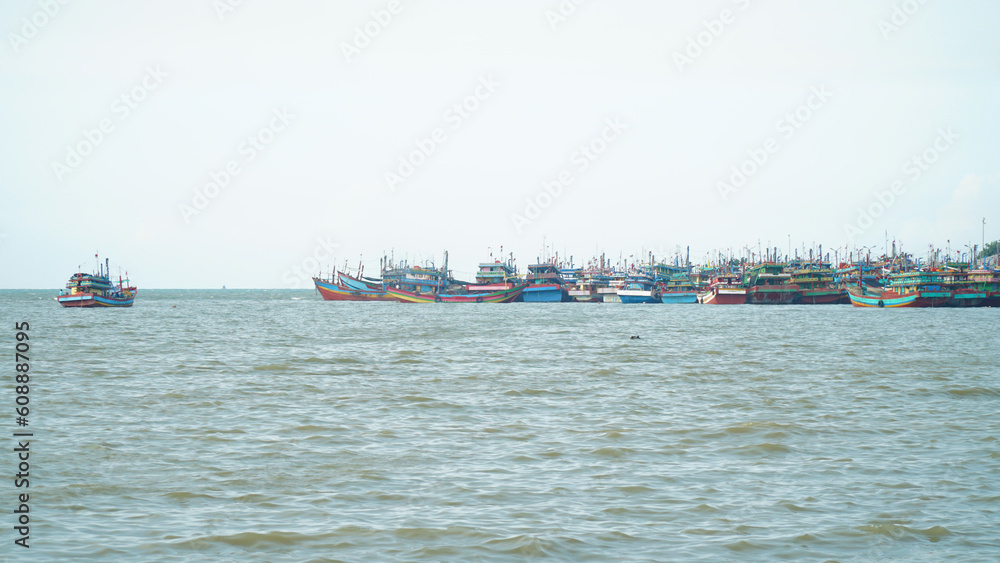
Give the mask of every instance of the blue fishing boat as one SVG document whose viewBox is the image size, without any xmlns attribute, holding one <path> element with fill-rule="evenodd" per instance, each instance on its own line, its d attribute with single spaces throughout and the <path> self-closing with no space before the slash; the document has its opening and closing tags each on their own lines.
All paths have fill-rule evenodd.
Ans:
<svg viewBox="0 0 1000 563">
<path fill-rule="evenodd" d="M 521 295 L 524 302 L 560 302 L 568 300 L 568 294 L 563 284 L 560 271 L 555 264 L 549 263 L 528 265 L 528 273 L 526 277 L 527 285 Z"/>
<path fill-rule="evenodd" d="M 617 293 L 622 303 L 630 304 L 641 303 L 659 303 L 661 296 L 660 291 L 653 278 L 650 274 L 643 271 L 635 271 L 626 278 L 624 285 Z"/>
<path fill-rule="evenodd" d="M 689 304 L 698 303 L 698 293 L 690 277 L 686 274 L 681 274 L 672 277 L 663 283 L 661 290 L 661 302 L 667 304 Z"/>
</svg>

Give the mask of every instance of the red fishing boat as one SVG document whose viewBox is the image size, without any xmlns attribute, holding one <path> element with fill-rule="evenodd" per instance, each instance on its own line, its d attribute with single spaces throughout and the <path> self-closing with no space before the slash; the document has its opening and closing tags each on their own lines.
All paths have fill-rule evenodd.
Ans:
<svg viewBox="0 0 1000 563">
<path fill-rule="evenodd" d="M 747 288 L 741 281 L 741 276 L 738 274 L 722 274 L 715 277 L 709 285 L 707 291 L 699 295 L 699 301 L 704 304 L 718 304 L 722 305 L 743 304 L 747 303 Z"/>
<path fill-rule="evenodd" d="M 343 283 L 337 283 L 333 280 L 323 280 L 314 276 L 313 280 L 317 290 L 324 300 L 335 301 L 399 301 L 388 294 L 385 289 L 351 278 L 354 281 L 364 285 L 364 288 L 353 287 Z M 346 274 L 338 273 L 340 280 L 345 280 Z"/>
</svg>

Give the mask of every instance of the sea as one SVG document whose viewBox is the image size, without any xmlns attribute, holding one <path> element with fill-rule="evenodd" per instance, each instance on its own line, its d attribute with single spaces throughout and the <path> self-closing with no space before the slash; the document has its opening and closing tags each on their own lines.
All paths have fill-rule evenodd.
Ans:
<svg viewBox="0 0 1000 563">
<path fill-rule="evenodd" d="M 980 561 L 1000 561 L 1000 309 L 860 309 L 845 305 L 751 306 L 579 304 L 423 304 L 326 302 L 310 290 L 142 290 L 130 309 L 62 309 L 53 300 L 56 290 L 0 291 L 4 367 L 0 423 L 6 432 L 0 464 L 6 477 L 0 488 L 0 558 L 13 561 Z M 15 323 L 29 322 L 30 412 L 23 427 L 15 423 Z M 30 487 L 15 488 L 17 432 L 30 432 Z M 18 494 L 30 493 L 29 549 L 16 545 Z"/>
</svg>

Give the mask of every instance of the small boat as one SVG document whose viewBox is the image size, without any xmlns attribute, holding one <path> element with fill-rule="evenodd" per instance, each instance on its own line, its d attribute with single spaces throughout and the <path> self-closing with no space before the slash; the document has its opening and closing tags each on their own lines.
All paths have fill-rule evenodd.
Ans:
<svg viewBox="0 0 1000 563">
<path fill-rule="evenodd" d="M 65 287 L 55 299 L 63 307 L 85 308 L 104 307 L 131 307 L 137 294 L 137 287 L 131 286 L 129 280 L 120 276 L 117 283 L 111 280 L 109 274 L 109 263 L 106 258 L 105 264 L 101 265 L 97 274 L 76 273 L 70 278 Z"/>
</svg>

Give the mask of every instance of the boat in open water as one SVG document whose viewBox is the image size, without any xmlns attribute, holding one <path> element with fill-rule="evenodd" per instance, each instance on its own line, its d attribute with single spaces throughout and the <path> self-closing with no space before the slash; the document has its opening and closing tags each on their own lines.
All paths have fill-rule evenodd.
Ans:
<svg viewBox="0 0 1000 563">
<path fill-rule="evenodd" d="M 107 307 L 132 307 L 137 293 L 137 287 L 130 285 L 129 279 L 119 276 L 117 283 L 111 280 L 109 272 L 109 263 L 106 258 L 105 264 L 100 265 L 97 273 L 88 274 L 79 272 L 72 275 L 65 287 L 55 299 L 62 307 L 84 308 Z"/>
</svg>

